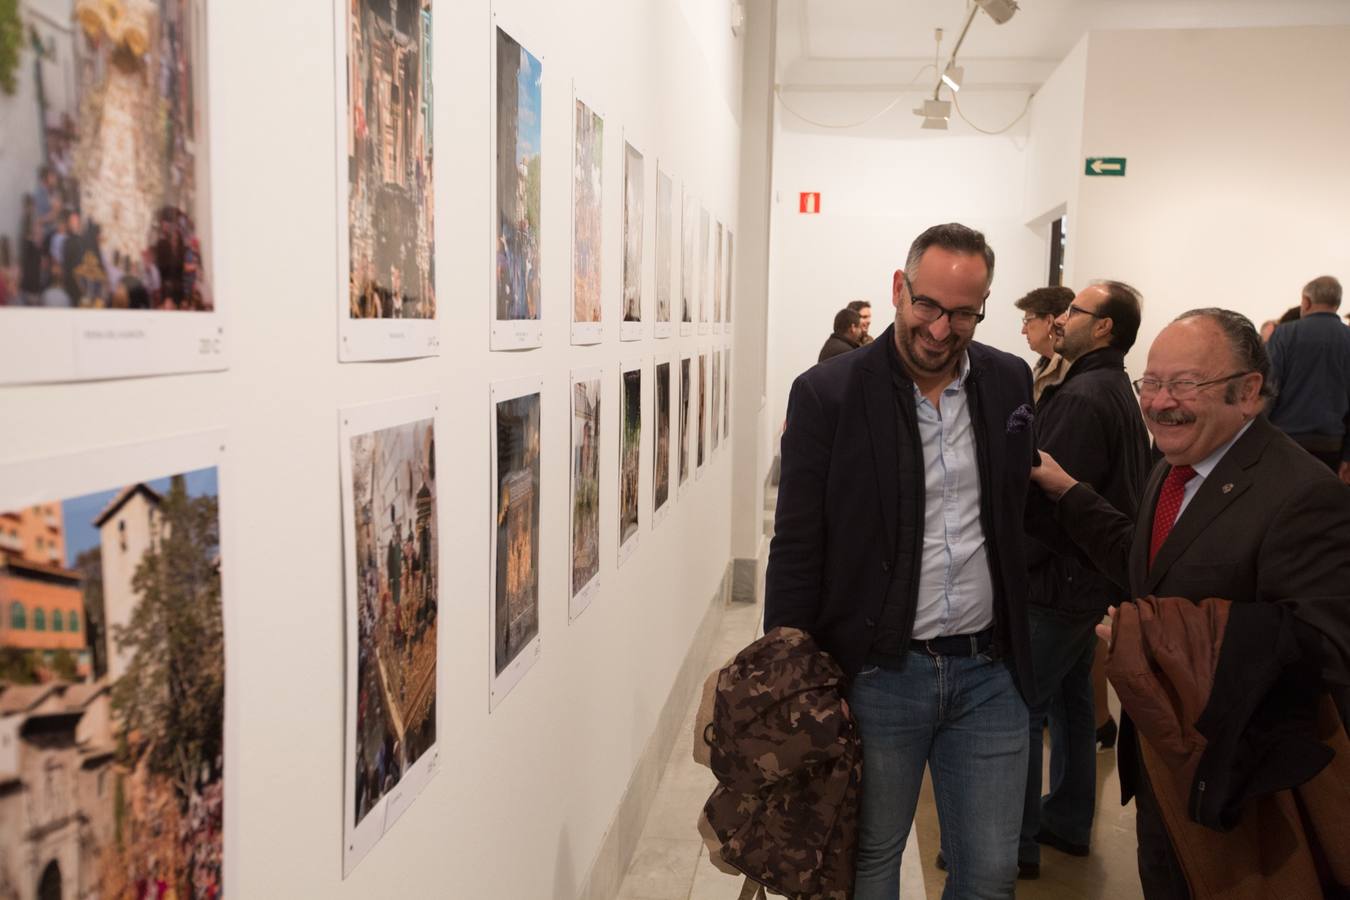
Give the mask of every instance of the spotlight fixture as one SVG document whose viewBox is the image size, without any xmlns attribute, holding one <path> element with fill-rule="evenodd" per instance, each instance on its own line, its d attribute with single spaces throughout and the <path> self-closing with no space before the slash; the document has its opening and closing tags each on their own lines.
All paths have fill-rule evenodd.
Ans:
<svg viewBox="0 0 1350 900">
<path fill-rule="evenodd" d="M 912 113 L 923 118 L 922 129 L 939 130 L 946 130 L 948 126 L 948 120 L 950 116 L 951 105 L 950 101 L 946 101 L 934 99 L 926 99 L 922 106 L 914 109 Z"/>
<path fill-rule="evenodd" d="M 954 92 L 960 91 L 964 76 L 964 68 L 957 66 L 953 63 L 949 63 L 941 77 L 942 82 Z"/>
<path fill-rule="evenodd" d="M 1016 0 L 974 0 L 997 24 L 1003 24 L 1010 20 L 1019 8 Z"/>
<path fill-rule="evenodd" d="M 944 118 L 924 118 L 920 129 L 927 130 L 948 130 L 948 119 Z"/>
</svg>

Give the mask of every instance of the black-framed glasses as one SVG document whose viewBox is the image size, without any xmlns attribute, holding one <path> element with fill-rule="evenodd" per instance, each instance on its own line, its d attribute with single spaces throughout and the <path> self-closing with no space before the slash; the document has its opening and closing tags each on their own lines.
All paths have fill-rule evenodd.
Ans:
<svg viewBox="0 0 1350 900">
<path fill-rule="evenodd" d="M 1082 313 L 1098 319 L 1104 318 L 1108 318 L 1107 316 L 1088 310 L 1081 308 L 1074 304 L 1070 304 L 1067 309 L 1068 315 L 1066 318 L 1071 317 L 1073 313 Z"/>
<path fill-rule="evenodd" d="M 1153 396 L 1165 388 L 1174 400 L 1189 400 L 1197 396 L 1201 388 L 1230 381 L 1237 378 L 1252 374 L 1252 370 L 1245 370 L 1215 379 L 1200 381 L 1185 379 L 1164 382 L 1157 379 L 1144 377 L 1131 382 L 1140 398 Z"/>
<path fill-rule="evenodd" d="M 954 331 L 970 331 L 985 318 L 984 306 L 979 311 L 967 309 L 949 309 L 931 298 L 915 294 L 907 273 L 903 279 L 910 297 L 911 307 L 916 317 L 926 323 L 933 323 L 946 315 Z"/>
</svg>

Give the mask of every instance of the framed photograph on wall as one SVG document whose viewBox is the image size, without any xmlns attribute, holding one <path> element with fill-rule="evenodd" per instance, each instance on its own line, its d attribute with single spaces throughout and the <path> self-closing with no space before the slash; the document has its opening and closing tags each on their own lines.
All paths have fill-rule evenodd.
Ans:
<svg viewBox="0 0 1350 900">
<path fill-rule="evenodd" d="M 541 213 L 542 175 L 542 98 L 543 62 L 497 24 L 494 11 L 492 127 L 494 146 L 493 159 L 493 314 L 490 337 L 490 350 L 532 349 L 542 344 Z"/>
<path fill-rule="evenodd" d="M 620 413 L 618 566 L 622 566 L 636 549 L 640 535 L 640 495 L 642 412 L 642 360 L 634 360 L 620 365 Z"/>
<path fill-rule="evenodd" d="M 235 872 L 233 853 L 238 791 L 237 713 L 242 699 L 230 684 L 237 608 L 226 591 L 232 550 L 222 515 L 225 448 L 224 432 L 212 432 L 0 465 L 0 590 L 4 618 L 0 693 L 5 699 L 2 745 L 7 763 L 0 855 L 35 898 L 65 882 L 70 897 L 78 884 L 97 885 L 100 897 L 137 897 L 150 859 L 157 879 L 179 897 L 218 896 Z"/>
<path fill-rule="evenodd" d="M 652 522 L 653 528 L 665 518 L 671 507 L 671 451 L 672 443 L 671 416 L 672 360 L 657 358 L 654 369 L 654 419 L 655 423 L 653 463 L 653 505 Z"/>
<path fill-rule="evenodd" d="M 723 414 L 723 433 L 724 439 L 730 440 L 731 377 L 731 347 L 723 349 L 723 377 L 724 385 L 722 410 Z"/>
<path fill-rule="evenodd" d="M 724 254 L 723 227 L 721 222 L 717 221 L 714 228 L 713 305 L 713 333 L 720 333 L 723 320 L 723 293 L 724 281 L 723 274 Z"/>
<path fill-rule="evenodd" d="M 726 252 L 725 275 L 726 279 L 725 292 L 725 309 L 723 329 L 725 333 L 731 333 L 732 311 L 732 296 L 734 280 L 734 270 L 733 257 L 734 244 L 732 232 L 728 227 L 726 234 Z"/>
<path fill-rule="evenodd" d="M 603 368 L 592 368 L 571 372 L 571 474 L 569 596 L 569 620 L 574 620 L 587 608 L 600 588 L 600 513 L 601 507 L 600 464 L 602 393 Z"/>
<path fill-rule="evenodd" d="M 573 86 L 573 176 L 572 311 L 571 344 L 579 345 L 599 343 L 603 339 L 602 278 L 603 266 L 603 166 L 604 120 L 579 94 Z"/>
<path fill-rule="evenodd" d="M 100 5 L 70 0 L 52 0 L 14 12 L 13 85 L 0 94 L 0 384 L 72 381 L 226 369 L 226 325 L 216 284 L 210 167 L 212 143 L 206 0 L 167 0 L 133 5 L 117 16 Z"/>
<path fill-rule="evenodd" d="M 677 454 L 678 460 L 678 490 L 683 492 L 691 471 L 691 447 L 693 420 L 691 416 L 691 405 L 696 412 L 696 405 L 691 402 L 692 385 L 691 376 L 691 366 L 692 360 L 690 356 L 681 356 L 679 362 L 678 446 Z"/>
<path fill-rule="evenodd" d="M 708 454 L 707 429 L 708 409 L 708 354 L 700 351 L 698 359 L 696 406 L 693 412 L 695 417 L 696 435 L 695 476 L 696 480 L 702 477 Z"/>
<path fill-rule="evenodd" d="M 420 396 L 341 410 L 339 420 L 346 614 L 346 731 L 344 776 L 344 878 L 350 873 L 416 799 L 438 768 L 437 686 L 439 611 L 439 530 L 435 418 L 439 407 L 436 396 Z"/>
<path fill-rule="evenodd" d="M 698 331 L 700 335 L 709 333 L 710 327 L 710 312 L 709 307 L 712 279 L 710 264 L 710 217 L 707 209 L 700 206 L 698 224 Z"/>
<path fill-rule="evenodd" d="M 709 421 L 710 455 L 718 450 L 720 441 L 720 421 L 722 384 L 721 379 L 721 350 L 715 348 L 711 354 L 710 366 L 711 390 L 710 388 L 711 401 Z"/>
<path fill-rule="evenodd" d="M 620 341 L 634 341 L 643 338 L 644 273 L 643 264 L 645 226 L 645 167 L 643 155 L 625 139 L 624 146 L 622 295 Z"/>
<path fill-rule="evenodd" d="M 439 327 L 436 314 L 434 223 L 432 44 L 432 0 L 391 4 L 385 0 L 334 0 L 337 26 L 338 156 L 338 260 L 342 278 L 338 296 L 339 360 L 345 362 L 430 356 L 439 354 Z"/>
<path fill-rule="evenodd" d="M 540 463 L 542 378 L 527 378 L 491 384 L 491 429 L 492 507 L 490 564 L 493 593 L 490 602 L 490 711 L 495 709 L 538 660 L 541 648 L 539 607 L 540 589 Z"/>
<path fill-rule="evenodd" d="M 681 234 L 680 320 L 679 331 L 680 336 L 687 336 L 693 332 L 698 293 L 697 271 L 697 249 L 698 205 L 696 200 L 686 189 L 682 195 Z"/>
<path fill-rule="evenodd" d="M 659 339 L 669 338 L 672 333 L 672 251 L 674 235 L 672 231 L 673 217 L 673 182 L 671 176 L 663 172 L 659 163 L 656 168 L 656 219 L 655 230 L 656 258 L 654 336 Z"/>
</svg>

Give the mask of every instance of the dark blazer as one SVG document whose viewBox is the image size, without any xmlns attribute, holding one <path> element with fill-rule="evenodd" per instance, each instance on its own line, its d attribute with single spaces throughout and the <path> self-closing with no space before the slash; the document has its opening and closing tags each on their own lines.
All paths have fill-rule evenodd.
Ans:
<svg viewBox="0 0 1350 900">
<path fill-rule="evenodd" d="M 845 337 L 838 334 L 831 334 L 824 343 L 818 355 L 818 362 L 822 362 L 832 357 L 846 353 L 858 348 L 860 345 L 850 341 Z"/>
<path fill-rule="evenodd" d="M 1089 484 L 1114 507 L 1133 519 L 1152 463 L 1149 457 L 1149 438 L 1140 409 L 1124 367 L 1124 352 L 1112 347 L 1102 347 L 1075 360 L 1060 383 L 1045 387 L 1037 403 L 1035 427 L 1038 448 L 1049 452 L 1072 477 Z M 1073 613 L 1104 615 L 1108 606 L 1128 599 L 1126 592 L 1076 555 L 1066 555 L 1063 539 L 1048 544 L 1032 539 L 1027 548 L 1030 584 L 1029 600 L 1035 606 Z"/>
<path fill-rule="evenodd" d="M 902 432 L 902 423 L 916 422 L 911 383 L 899 365 L 892 327 L 868 346 L 817 365 L 796 379 L 791 390 L 781 450 L 781 479 L 766 582 L 765 629 L 783 625 L 804 629 L 852 675 L 862 667 L 878 638 L 884 608 L 896 617 L 901 630 L 889 637 L 896 652 L 907 649 L 916 609 L 917 547 L 922 538 L 924 488 L 916 425 Z M 1033 448 L 1030 371 L 1023 360 L 973 341 L 968 348 L 970 370 L 966 383 L 981 472 L 981 511 L 995 596 L 996 643 L 1024 694 L 1032 685 L 1026 609 L 1026 574 L 1022 530 Z"/>
<path fill-rule="evenodd" d="M 1150 569 L 1147 558 L 1157 497 L 1170 467 L 1164 460 L 1153 469 L 1134 522 L 1081 482 L 1063 495 L 1056 507 L 1059 522 L 1099 569 L 1128 590 L 1131 597 L 1175 596 L 1197 601 L 1212 597 L 1238 602 L 1279 602 L 1310 630 L 1304 641 L 1313 648 L 1321 673 L 1344 711 L 1350 685 L 1350 491 L 1323 465 L 1260 416 L 1226 453 L 1173 526 Z M 1125 799 L 1132 795 L 1136 771 L 1133 730 L 1127 719 L 1119 748 L 1121 783 Z"/>
</svg>

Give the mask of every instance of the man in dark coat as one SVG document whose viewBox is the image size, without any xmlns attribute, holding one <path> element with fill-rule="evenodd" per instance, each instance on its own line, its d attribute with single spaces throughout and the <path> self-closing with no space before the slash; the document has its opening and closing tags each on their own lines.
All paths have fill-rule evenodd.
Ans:
<svg viewBox="0 0 1350 900">
<path fill-rule="evenodd" d="M 867 346 L 810 369 L 792 384 L 782 444 L 780 488 L 766 583 L 765 627 L 790 626 L 809 632 L 852 678 L 848 699 L 864 738 L 864 772 L 855 900 L 897 900 L 901 857 L 927 766 L 943 813 L 942 848 L 949 867 L 948 892 L 957 896 L 1012 897 L 1027 750 L 1025 701 L 1019 690 L 1032 685 L 1026 620 L 1023 524 L 1033 447 L 1030 373 L 1024 361 L 972 340 L 992 281 L 994 257 L 982 234 L 955 223 L 928 229 L 913 242 L 904 269 L 893 274 L 894 325 Z"/>
<path fill-rule="evenodd" d="M 861 344 L 862 329 L 860 316 L 856 311 L 846 308 L 836 314 L 833 326 L 834 330 L 822 347 L 818 356 L 818 363 L 858 348 Z"/>
<path fill-rule="evenodd" d="M 1327 468 L 1276 429 L 1260 414 L 1271 392 L 1269 360 L 1254 325 L 1239 313 L 1213 308 L 1186 312 L 1161 332 L 1151 347 L 1145 372 L 1135 383 L 1148 429 L 1165 457 L 1150 474 L 1134 522 L 1087 486 L 1072 479 L 1047 452 L 1031 477 L 1056 504 L 1057 520 L 1098 569 L 1134 596 L 1177 596 L 1197 602 L 1212 597 L 1239 603 L 1272 602 L 1298 627 L 1301 652 L 1337 698 L 1344 719 L 1350 696 L 1350 492 Z M 1137 759 L 1133 725 L 1124 718 L 1118 752 L 1123 801 L 1135 796 L 1140 878 L 1148 900 L 1190 897 L 1189 888 L 1162 820 L 1147 775 Z M 1253 667 L 1270 661 L 1252 659 Z"/>
<path fill-rule="evenodd" d="M 1073 555 L 1034 539 L 1028 542 L 1030 632 L 1036 684 L 1030 711 L 1030 751 L 1019 861 L 1022 872 L 1038 871 L 1041 842 L 1076 856 L 1088 855 L 1096 798 L 1095 712 L 1091 671 L 1097 642 L 1094 630 L 1110 606 L 1128 599 L 1124 591 Z M 1141 320 L 1140 298 L 1131 286 L 1106 280 L 1087 287 L 1055 318 L 1051 328 L 1054 352 L 1069 366 L 1063 382 L 1045 388 L 1036 406 L 1036 444 L 1047 451 L 1074 477 L 1088 484 L 1120 511 L 1133 518 L 1150 464 L 1147 433 L 1123 361 L 1134 343 Z M 1048 717 L 1054 780 L 1042 799 L 1042 729 Z"/>
</svg>

